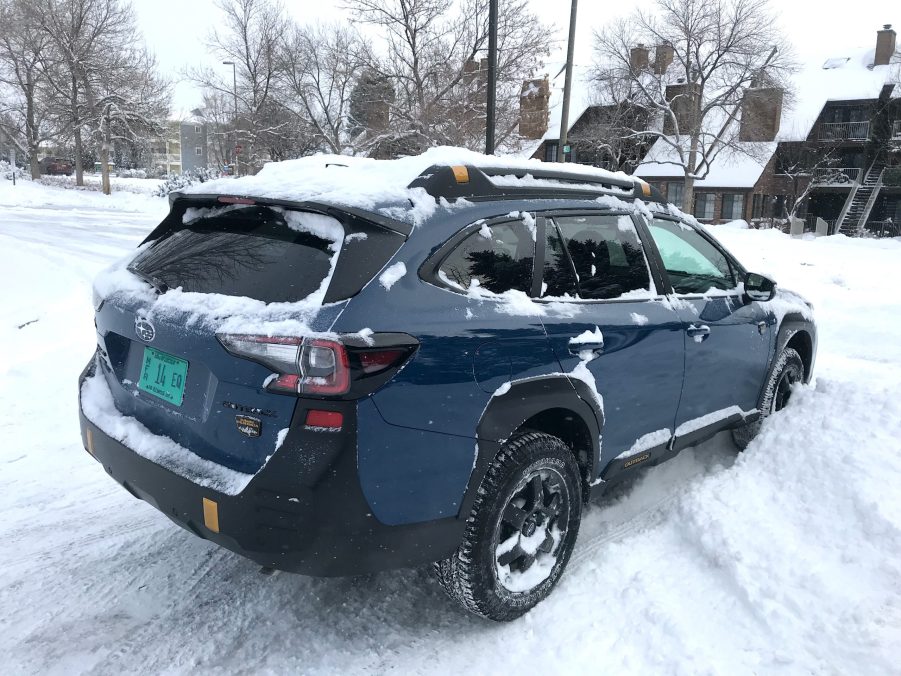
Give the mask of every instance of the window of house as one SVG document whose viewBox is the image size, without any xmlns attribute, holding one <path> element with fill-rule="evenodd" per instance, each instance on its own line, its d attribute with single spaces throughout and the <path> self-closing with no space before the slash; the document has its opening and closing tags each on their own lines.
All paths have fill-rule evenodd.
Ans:
<svg viewBox="0 0 901 676">
<path fill-rule="evenodd" d="M 197 134 L 201 133 L 202 130 L 200 125 L 195 125 L 194 128 L 194 133 L 198 133 Z"/>
<path fill-rule="evenodd" d="M 443 280 L 463 289 L 469 289 L 473 283 L 491 292 L 502 293 L 511 289 L 529 293 L 532 285 L 535 240 L 531 230 L 521 221 L 499 224 L 477 231 L 466 238 L 444 259 L 439 268 L 439 275 Z"/>
<path fill-rule="evenodd" d="M 559 143 L 547 143 L 545 153 L 545 161 L 550 162 L 557 162 Z"/>
<path fill-rule="evenodd" d="M 542 296 L 576 295 L 586 299 L 612 299 L 633 291 L 646 291 L 652 289 L 648 265 L 635 227 L 629 216 L 597 214 L 586 216 L 572 216 L 555 218 L 557 229 L 548 224 Z"/>
<path fill-rule="evenodd" d="M 694 216 L 699 219 L 713 219 L 714 215 L 715 193 L 702 193 L 704 192 L 695 194 L 695 201 Z"/>
<path fill-rule="evenodd" d="M 202 152 L 202 147 L 195 147 L 195 155 L 198 156 L 202 156 L 203 150 Z"/>
<path fill-rule="evenodd" d="M 722 219 L 735 220 L 744 218 L 744 194 L 736 193 L 724 193 L 722 199 Z"/>
<path fill-rule="evenodd" d="M 704 293 L 711 289 L 728 290 L 735 288 L 735 280 L 728 260 L 722 252 L 690 226 L 680 223 L 663 219 L 653 219 L 649 227 L 674 290 L 678 293 Z"/>
<path fill-rule="evenodd" d="M 684 182 L 669 182 L 667 185 L 666 196 L 667 194 L 667 202 L 675 205 L 681 207 L 683 198 Z"/>
<path fill-rule="evenodd" d="M 786 195 L 777 195 L 772 197 L 772 211 L 771 213 L 774 218 L 782 218 L 787 215 L 786 202 Z"/>
</svg>

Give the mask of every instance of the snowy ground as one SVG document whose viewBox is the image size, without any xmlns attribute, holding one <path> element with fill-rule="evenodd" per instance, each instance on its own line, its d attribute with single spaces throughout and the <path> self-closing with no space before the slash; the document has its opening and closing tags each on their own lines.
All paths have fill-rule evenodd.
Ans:
<svg viewBox="0 0 901 676">
<path fill-rule="evenodd" d="M 759 439 L 737 460 L 730 442 L 722 437 L 679 456 L 588 511 L 570 569 L 552 597 L 526 617 L 506 626 L 479 621 L 454 609 L 423 571 L 401 571 L 351 579 L 314 579 L 291 575 L 260 576 L 255 565 L 184 532 L 115 484 L 81 448 L 76 409 L 76 379 L 94 345 L 89 280 L 100 268 L 135 245 L 165 212 L 165 201 L 123 192 L 112 197 L 27 185 L 18 192 L 0 180 L 0 350 L 0 427 L 5 441 L 0 451 L 0 650 L 5 674 L 158 673 L 494 673 L 499 671 L 552 673 L 887 674 L 901 672 L 901 299 L 893 288 L 901 258 L 901 241 L 793 240 L 779 233 L 716 228 L 716 234 L 755 271 L 768 272 L 815 302 L 821 333 L 816 385 L 799 390 L 788 408 L 768 421 Z"/>
</svg>

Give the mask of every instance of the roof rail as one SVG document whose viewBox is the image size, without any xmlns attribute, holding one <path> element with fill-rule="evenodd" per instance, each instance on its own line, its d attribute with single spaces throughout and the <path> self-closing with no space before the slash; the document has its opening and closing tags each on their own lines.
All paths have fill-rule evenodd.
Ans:
<svg viewBox="0 0 901 676">
<path fill-rule="evenodd" d="M 604 195 L 610 195 L 627 199 L 636 198 L 665 203 L 665 199 L 659 191 L 640 179 L 603 176 L 591 172 L 580 173 L 550 169 L 511 167 L 478 167 L 471 165 L 433 165 L 410 183 L 409 188 L 422 187 L 434 198 L 480 200 L 535 198 L 569 198 L 581 196 L 593 198 Z"/>
</svg>

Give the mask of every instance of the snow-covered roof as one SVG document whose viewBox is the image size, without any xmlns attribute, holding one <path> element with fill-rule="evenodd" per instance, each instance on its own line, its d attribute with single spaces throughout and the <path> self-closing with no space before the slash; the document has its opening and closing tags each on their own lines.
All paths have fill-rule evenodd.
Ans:
<svg viewBox="0 0 901 676">
<path fill-rule="evenodd" d="M 695 184 L 697 188 L 711 187 L 726 188 L 752 188 L 759 179 L 766 165 L 776 150 L 777 143 L 752 143 L 746 142 L 738 144 L 740 149 L 726 148 L 719 153 L 714 161 L 712 169 L 706 178 L 696 180 Z M 676 149 L 664 140 L 657 140 L 652 146 L 641 165 L 635 170 L 635 175 L 641 178 L 683 178 L 684 174 Z M 669 137 L 669 141 L 675 141 L 675 137 Z"/>
<path fill-rule="evenodd" d="M 550 91 L 548 128 L 541 140 L 537 142 L 535 149 L 544 140 L 555 140 L 560 138 L 560 133 L 563 97 L 565 82 L 565 63 L 554 63 L 549 70 Z M 570 129 L 594 102 L 592 98 L 594 94 L 591 82 L 589 67 L 575 64 L 573 69 L 568 125 Z"/>
<path fill-rule="evenodd" d="M 226 177 L 194 185 L 183 191 L 189 194 L 220 194 L 297 201 L 311 200 L 372 210 L 379 209 L 398 219 L 417 224 L 427 219 L 436 209 L 435 199 L 422 188 L 407 188 L 413 180 L 433 165 L 465 165 L 489 167 L 508 167 L 518 170 L 547 170 L 551 168 L 571 174 L 588 174 L 599 178 L 631 181 L 635 179 L 621 172 L 611 172 L 597 168 L 568 164 L 553 164 L 512 156 L 491 156 L 456 147 L 435 147 L 419 155 L 389 160 L 330 155 L 319 155 L 266 164 L 258 174 L 236 178 Z"/>
<path fill-rule="evenodd" d="M 833 101 L 846 101 L 876 99 L 880 94 L 884 86 L 899 82 L 899 64 L 873 66 L 876 50 L 860 48 L 836 51 L 833 46 L 829 52 L 817 56 L 802 67 L 792 78 L 792 101 L 784 106 L 780 128 L 776 138 L 779 141 L 802 141 L 806 139 L 826 103 Z M 901 87 L 895 86 L 896 94 L 901 93 Z"/>
</svg>

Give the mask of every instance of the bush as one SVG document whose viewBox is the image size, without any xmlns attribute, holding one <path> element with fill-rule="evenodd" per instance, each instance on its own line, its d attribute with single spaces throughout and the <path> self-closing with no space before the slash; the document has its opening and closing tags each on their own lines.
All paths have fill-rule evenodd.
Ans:
<svg viewBox="0 0 901 676">
<path fill-rule="evenodd" d="M 198 168 L 178 174 L 169 175 L 155 193 L 158 196 L 164 197 L 169 195 L 169 193 L 178 191 L 195 184 L 202 183 L 219 178 L 221 175 L 221 171 L 205 168 Z"/>
<path fill-rule="evenodd" d="M 17 181 L 18 180 L 26 180 L 30 178 L 30 175 L 23 169 L 19 167 L 13 168 L 7 160 L 0 160 L 0 177 L 7 180 L 12 180 L 14 174 Z"/>
<path fill-rule="evenodd" d="M 116 171 L 116 176 L 120 178 L 130 178 L 145 179 L 147 178 L 147 174 L 146 170 L 142 169 L 120 169 Z"/>
</svg>

